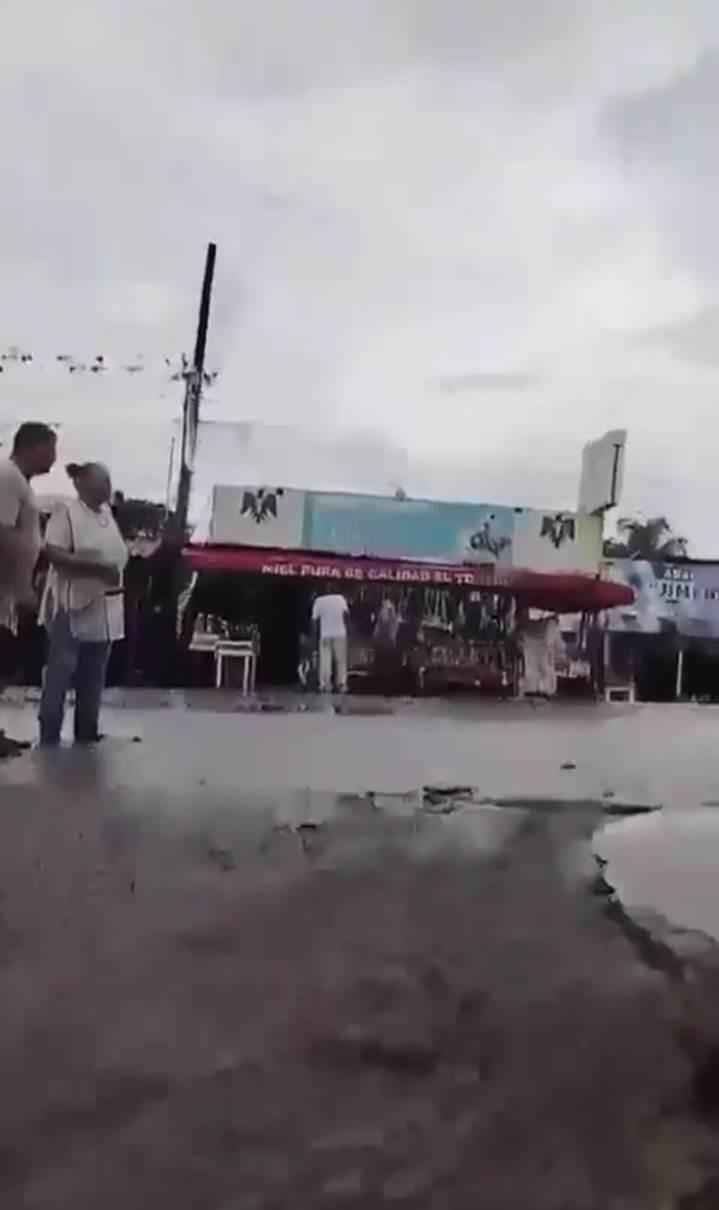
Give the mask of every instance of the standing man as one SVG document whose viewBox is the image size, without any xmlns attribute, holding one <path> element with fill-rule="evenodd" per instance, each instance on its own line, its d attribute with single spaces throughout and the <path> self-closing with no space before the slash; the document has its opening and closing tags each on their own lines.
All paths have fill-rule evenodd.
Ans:
<svg viewBox="0 0 719 1210">
<path fill-rule="evenodd" d="M 331 585 L 326 585 L 323 591 L 316 599 L 313 606 L 312 619 L 317 629 L 319 644 L 319 684 L 320 692 L 331 692 L 333 679 L 336 691 L 342 693 L 347 692 L 347 629 L 348 603 L 341 593 L 335 592 Z"/>
<path fill-rule="evenodd" d="M 0 690 L 13 673 L 15 660 L 15 640 L 18 606 L 34 608 L 36 604 L 32 586 L 33 574 L 41 546 L 39 508 L 30 482 L 34 477 L 48 473 L 56 460 L 56 434 L 48 425 L 35 422 L 21 424 L 15 435 L 11 456 L 7 461 L 0 462 Z"/>
</svg>

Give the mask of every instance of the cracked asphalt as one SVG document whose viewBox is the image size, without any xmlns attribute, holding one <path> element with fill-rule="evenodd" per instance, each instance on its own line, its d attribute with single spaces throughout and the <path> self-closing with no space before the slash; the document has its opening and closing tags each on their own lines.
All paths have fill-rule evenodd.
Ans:
<svg viewBox="0 0 719 1210">
<path fill-rule="evenodd" d="M 667 962 L 661 947 L 650 957 L 599 876 L 591 841 L 609 810 L 640 804 L 675 812 L 719 797 L 713 757 L 719 714 L 710 710 L 426 706 L 379 714 L 247 715 L 196 700 L 191 708 L 145 708 L 137 698 L 126 709 L 106 712 L 107 741 L 94 752 L 29 753 L 0 765 L 3 842 L 0 846 L 0 1191 L 3 1205 L 42 1210 L 234 1210 L 264 1207 L 485 1207 L 489 1210 L 660 1210 L 717 1206 L 719 1070 L 713 963 Z M 35 722 L 27 709 L 5 707 L 0 722 L 11 734 L 30 736 Z"/>
</svg>

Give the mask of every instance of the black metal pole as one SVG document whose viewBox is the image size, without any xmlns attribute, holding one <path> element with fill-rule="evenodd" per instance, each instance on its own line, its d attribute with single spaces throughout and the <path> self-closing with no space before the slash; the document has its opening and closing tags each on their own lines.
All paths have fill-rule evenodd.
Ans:
<svg viewBox="0 0 719 1210">
<path fill-rule="evenodd" d="M 207 250 L 195 345 L 193 364 L 186 368 L 185 393 L 183 404 L 180 449 L 180 466 L 176 506 L 170 529 L 173 551 L 172 598 L 168 603 L 168 638 L 167 661 L 163 660 L 162 680 L 164 684 L 177 684 L 182 674 L 178 629 L 178 601 L 187 581 L 187 573 L 182 560 L 181 552 L 187 537 L 189 507 L 199 424 L 205 356 L 209 323 L 211 299 L 217 249 L 215 243 L 209 243 Z"/>
<path fill-rule="evenodd" d="M 200 409 L 211 300 L 217 249 L 215 243 L 210 243 L 207 250 L 193 361 L 186 374 L 186 387 L 183 407 L 180 458 L 180 471 L 175 516 L 175 531 L 180 542 L 184 542 L 186 537 L 193 471 L 200 417 Z"/>
<path fill-rule="evenodd" d="M 204 366 L 209 321 L 211 297 L 213 283 L 217 248 L 214 242 L 208 244 L 200 307 L 194 357 L 194 368 L 201 372 Z"/>
</svg>

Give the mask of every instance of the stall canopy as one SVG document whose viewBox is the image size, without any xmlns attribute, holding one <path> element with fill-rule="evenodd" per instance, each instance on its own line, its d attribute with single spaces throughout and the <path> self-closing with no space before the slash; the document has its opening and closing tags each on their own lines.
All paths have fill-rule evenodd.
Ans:
<svg viewBox="0 0 719 1210">
<path fill-rule="evenodd" d="M 223 571 L 252 573 L 281 578 L 304 578 L 352 583 L 374 583 L 457 587 L 491 591 L 514 596 L 521 604 L 555 613 L 590 612 L 633 603 L 634 593 L 628 586 L 597 579 L 587 575 L 563 573 L 540 573 L 513 567 L 497 567 L 491 564 L 443 564 L 330 555 L 256 547 L 192 545 L 185 549 L 185 558 L 191 569 L 198 572 Z"/>
</svg>

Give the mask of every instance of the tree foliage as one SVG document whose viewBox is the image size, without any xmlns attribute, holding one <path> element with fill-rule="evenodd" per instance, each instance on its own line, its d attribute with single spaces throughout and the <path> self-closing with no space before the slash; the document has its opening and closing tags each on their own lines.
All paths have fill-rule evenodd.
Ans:
<svg viewBox="0 0 719 1210">
<path fill-rule="evenodd" d="M 119 528 L 124 538 L 129 541 L 138 538 L 157 539 L 161 538 L 167 515 L 165 507 L 155 502 L 138 498 L 125 498 L 121 492 L 116 492 L 113 501 L 113 512 Z"/>
<path fill-rule="evenodd" d="M 604 556 L 610 558 L 629 558 L 650 561 L 658 561 L 675 558 L 685 558 L 688 554 L 688 540 L 675 533 L 667 518 L 662 515 L 644 520 L 633 518 L 621 518 L 617 525 L 618 537 L 604 542 Z"/>
</svg>

